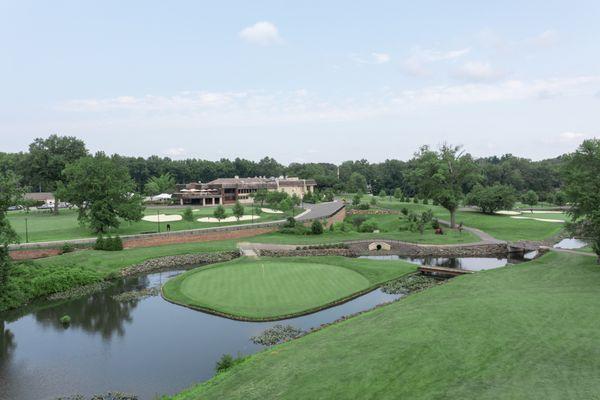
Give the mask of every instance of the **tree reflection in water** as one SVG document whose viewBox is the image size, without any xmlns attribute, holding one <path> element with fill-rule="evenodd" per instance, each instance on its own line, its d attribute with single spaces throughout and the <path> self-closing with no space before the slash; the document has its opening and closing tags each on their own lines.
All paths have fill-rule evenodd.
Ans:
<svg viewBox="0 0 600 400">
<path fill-rule="evenodd" d="M 136 289 L 147 288 L 150 282 L 146 276 L 124 279 L 106 290 L 81 298 L 67 301 L 56 306 L 39 309 L 33 312 L 34 317 L 42 326 L 50 326 L 56 329 L 66 329 L 59 320 L 63 315 L 68 315 L 72 318 L 68 329 L 79 328 L 91 333 L 100 333 L 103 339 L 110 340 L 114 335 L 123 336 L 125 332 L 125 324 L 132 322 L 131 314 L 138 304 L 138 299 L 126 302 L 115 301 L 112 296 L 121 292 Z"/>
<path fill-rule="evenodd" d="M 8 364 L 8 361 L 11 357 L 13 352 L 16 347 L 16 343 L 14 339 L 14 334 L 10 330 L 5 328 L 5 321 L 0 319 L 0 369 L 5 365 L 3 364 Z"/>
</svg>

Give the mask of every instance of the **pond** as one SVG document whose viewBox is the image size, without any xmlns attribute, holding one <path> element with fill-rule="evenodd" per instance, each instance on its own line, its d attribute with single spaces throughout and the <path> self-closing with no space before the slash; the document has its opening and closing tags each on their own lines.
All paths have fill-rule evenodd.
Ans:
<svg viewBox="0 0 600 400">
<path fill-rule="evenodd" d="M 434 257 L 425 257 L 419 258 L 394 255 L 375 255 L 361 256 L 360 258 L 387 260 L 403 260 L 420 265 L 433 266 L 437 266 L 449 268 L 458 268 L 473 271 L 478 271 L 499 268 L 511 263 L 518 263 L 526 261 L 533 257 L 528 253 L 524 255 L 511 254 L 507 257 L 454 257 L 450 258 Z"/>
<path fill-rule="evenodd" d="M 579 249 L 584 247 L 588 245 L 585 241 L 575 238 L 565 238 L 560 241 L 553 246 L 554 248 L 567 249 Z"/>
<path fill-rule="evenodd" d="M 366 310 L 399 297 L 376 290 L 343 304 L 309 315 L 281 321 L 259 323 L 235 321 L 173 305 L 158 296 L 124 302 L 115 301 L 112 296 L 125 291 L 156 287 L 182 271 L 171 271 L 124 279 L 104 291 L 85 297 L 67 301 L 46 303 L 0 316 L 0 400 L 53 399 L 58 396 L 79 393 L 88 395 L 113 390 L 135 393 L 142 399 L 153 399 L 158 395 L 175 393 L 191 385 L 208 379 L 213 376 L 216 361 L 224 354 L 243 355 L 259 351 L 264 347 L 253 343 L 248 339 L 277 324 L 289 324 L 304 330 L 334 321 L 343 316 Z M 64 315 L 71 315 L 71 326 L 65 329 L 58 319 Z"/>
</svg>

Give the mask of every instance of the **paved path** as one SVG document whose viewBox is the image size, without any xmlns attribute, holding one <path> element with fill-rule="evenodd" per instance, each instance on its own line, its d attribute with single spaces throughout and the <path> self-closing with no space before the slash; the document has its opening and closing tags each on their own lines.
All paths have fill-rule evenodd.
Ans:
<svg viewBox="0 0 600 400">
<path fill-rule="evenodd" d="M 551 247 L 547 247 L 543 246 L 545 247 L 540 247 L 542 248 L 557 252 L 572 254 L 585 256 L 596 257 L 598 256 L 594 253 L 591 253 L 580 251 L 568 249 L 564 249 Z"/>
<path fill-rule="evenodd" d="M 344 203 L 340 201 L 334 201 L 332 202 L 328 202 L 313 204 L 304 204 L 304 206 L 307 210 L 295 217 L 297 221 L 304 221 L 308 220 L 326 218 L 334 214 L 344 207 Z"/>
<path fill-rule="evenodd" d="M 467 231 L 471 233 L 480 238 L 480 243 L 485 244 L 503 244 L 508 242 L 501 240 L 495 238 L 489 234 L 479 229 L 470 227 L 463 226 L 463 230 Z M 449 221 L 438 219 L 439 222 L 444 225 L 451 226 Z"/>
</svg>

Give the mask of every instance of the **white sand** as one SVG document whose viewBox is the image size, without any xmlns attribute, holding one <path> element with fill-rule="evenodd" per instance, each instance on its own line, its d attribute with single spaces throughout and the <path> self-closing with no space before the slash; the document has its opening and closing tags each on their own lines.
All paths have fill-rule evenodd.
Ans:
<svg viewBox="0 0 600 400">
<path fill-rule="evenodd" d="M 563 212 L 561 211 L 545 211 L 536 210 L 532 211 L 525 211 L 525 213 L 542 214 L 563 214 Z"/>
<path fill-rule="evenodd" d="M 510 218 L 521 219 L 526 219 L 540 221 L 545 222 L 560 223 L 564 223 L 564 221 L 560 220 L 552 219 L 536 218 L 520 216 L 513 216 Z"/>
<path fill-rule="evenodd" d="M 171 215 L 162 214 L 158 215 L 148 215 L 142 218 L 142 220 L 149 222 L 171 222 L 180 221 L 183 219 L 181 215 Z"/>
<path fill-rule="evenodd" d="M 520 215 L 521 213 L 522 212 L 513 211 L 503 210 L 499 210 L 501 211 L 496 211 L 495 214 L 504 215 Z"/>
<path fill-rule="evenodd" d="M 283 211 L 271 209 L 272 208 L 261 208 L 261 211 L 266 213 L 275 214 L 283 214 Z"/>
<path fill-rule="evenodd" d="M 197 221 L 200 222 L 216 223 L 237 222 L 238 220 L 235 216 L 230 216 L 223 219 L 219 220 L 213 217 L 206 217 L 198 218 Z M 260 217 L 255 215 L 254 217 L 250 215 L 245 215 L 241 217 L 240 217 L 239 221 L 246 221 L 254 219 L 255 220 L 259 219 Z"/>
</svg>

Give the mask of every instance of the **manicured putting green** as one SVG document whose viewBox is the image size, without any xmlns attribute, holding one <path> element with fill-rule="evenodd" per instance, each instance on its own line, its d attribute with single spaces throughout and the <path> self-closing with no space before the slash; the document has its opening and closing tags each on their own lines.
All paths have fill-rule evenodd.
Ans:
<svg viewBox="0 0 600 400">
<path fill-rule="evenodd" d="M 243 258 L 209 267 L 202 267 L 179 276 L 167 282 L 163 288 L 163 295 L 169 300 L 180 304 L 237 318 L 248 319 L 276 319 L 287 316 L 300 314 L 320 308 L 371 288 L 377 284 L 414 270 L 415 266 L 402 262 L 385 262 L 369 260 L 345 259 L 341 257 L 304 257 L 302 258 L 265 258 L 253 259 Z"/>
</svg>

